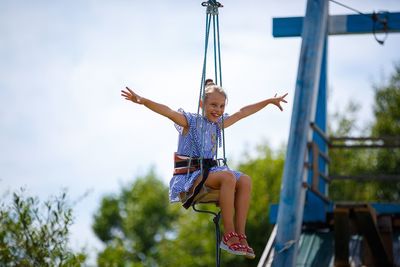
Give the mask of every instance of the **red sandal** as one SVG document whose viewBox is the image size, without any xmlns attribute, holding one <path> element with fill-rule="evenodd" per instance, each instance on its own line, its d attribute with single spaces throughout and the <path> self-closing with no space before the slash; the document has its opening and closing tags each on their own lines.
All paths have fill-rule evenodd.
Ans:
<svg viewBox="0 0 400 267">
<path fill-rule="evenodd" d="M 248 245 L 244 245 L 242 244 L 246 249 L 246 258 L 253 259 L 256 257 L 256 256 L 253 249 L 249 246 Z M 245 240 L 247 241 L 247 236 L 243 234 L 239 234 L 238 237 L 240 241 L 244 239 Z"/>
<path fill-rule="evenodd" d="M 235 237 L 239 237 L 237 233 L 233 232 L 231 232 L 223 236 L 223 239 L 220 244 L 220 248 L 227 251 L 228 252 L 235 255 L 239 255 L 246 256 L 247 254 L 247 248 L 239 243 L 234 243 L 230 245 L 229 246 L 227 242 L 232 238 Z"/>
</svg>

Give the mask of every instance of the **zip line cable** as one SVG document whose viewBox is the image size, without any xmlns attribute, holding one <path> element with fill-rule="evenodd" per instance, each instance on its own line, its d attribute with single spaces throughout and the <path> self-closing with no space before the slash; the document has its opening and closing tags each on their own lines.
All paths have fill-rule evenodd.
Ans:
<svg viewBox="0 0 400 267">
<path fill-rule="evenodd" d="M 350 10 L 354 11 L 354 12 L 359 14 L 362 15 L 369 17 L 370 17 L 370 16 L 363 13 L 356 9 L 346 5 L 337 1 L 333 0 L 328 0 L 334 3 Z"/>
</svg>

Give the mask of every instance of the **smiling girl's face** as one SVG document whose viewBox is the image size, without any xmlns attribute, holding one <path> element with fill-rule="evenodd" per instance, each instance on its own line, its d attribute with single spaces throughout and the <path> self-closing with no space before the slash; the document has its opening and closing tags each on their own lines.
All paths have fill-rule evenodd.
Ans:
<svg viewBox="0 0 400 267">
<path fill-rule="evenodd" d="M 208 93 L 206 96 L 204 106 L 204 112 L 205 116 L 209 121 L 213 122 L 217 122 L 218 120 L 224 113 L 226 102 L 226 96 L 218 91 L 213 91 L 215 92 Z"/>
</svg>

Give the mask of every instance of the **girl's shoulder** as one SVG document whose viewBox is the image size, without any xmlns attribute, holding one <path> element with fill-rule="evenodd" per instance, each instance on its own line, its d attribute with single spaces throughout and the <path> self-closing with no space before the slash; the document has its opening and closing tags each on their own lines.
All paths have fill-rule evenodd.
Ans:
<svg viewBox="0 0 400 267">
<path fill-rule="evenodd" d="M 178 112 L 182 113 L 185 117 L 189 118 L 193 118 L 195 119 L 204 117 L 200 114 L 191 112 L 186 112 L 183 108 L 179 108 L 178 111 Z"/>
<path fill-rule="evenodd" d="M 185 117 L 187 121 L 189 128 L 188 126 L 189 131 L 192 131 L 197 127 L 199 120 L 203 117 L 199 114 L 190 112 L 186 112 L 184 109 L 180 108 L 177 111 L 183 114 Z M 183 128 L 182 126 L 175 124 L 175 128 L 177 129 L 179 133 L 183 134 L 184 129 Z"/>
</svg>

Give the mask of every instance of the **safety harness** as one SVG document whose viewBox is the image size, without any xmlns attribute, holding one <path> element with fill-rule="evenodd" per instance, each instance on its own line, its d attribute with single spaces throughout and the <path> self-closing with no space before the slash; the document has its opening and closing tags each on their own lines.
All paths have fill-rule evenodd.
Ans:
<svg viewBox="0 0 400 267">
<path fill-rule="evenodd" d="M 176 152 L 174 155 L 174 175 L 183 174 L 189 174 L 195 171 L 202 169 L 202 174 L 200 182 L 194 186 L 192 191 L 184 193 L 181 193 L 180 197 L 184 208 L 188 209 L 192 204 L 202 190 L 205 182 L 208 177 L 210 169 L 213 167 L 218 166 L 218 161 L 213 159 L 203 158 L 205 159 L 196 158 L 192 158 L 187 156 L 179 155 Z"/>
</svg>

